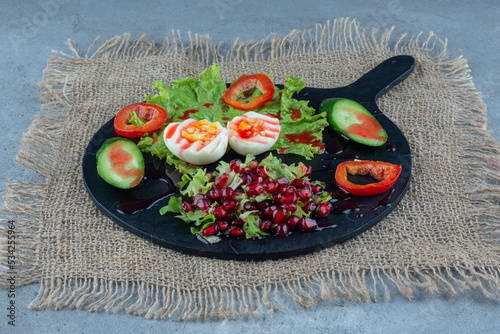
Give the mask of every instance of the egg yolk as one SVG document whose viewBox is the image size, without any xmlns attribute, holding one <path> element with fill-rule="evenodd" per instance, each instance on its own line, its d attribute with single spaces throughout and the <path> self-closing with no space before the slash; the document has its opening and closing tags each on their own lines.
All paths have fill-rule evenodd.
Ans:
<svg viewBox="0 0 500 334">
<path fill-rule="evenodd" d="M 205 120 L 199 120 L 201 121 L 194 122 L 190 124 L 181 131 L 181 136 L 187 140 L 191 142 L 200 142 L 203 146 L 209 143 L 217 137 L 221 131 L 221 128 L 215 123 L 211 123 Z"/>
<path fill-rule="evenodd" d="M 264 128 L 265 124 L 261 119 L 246 117 L 238 121 L 230 123 L 230 131 L 235 135 L 241 138 L 250 138 L 254 137 L 258 135 L 264 136 L 265 134 Z"/>
</svg>

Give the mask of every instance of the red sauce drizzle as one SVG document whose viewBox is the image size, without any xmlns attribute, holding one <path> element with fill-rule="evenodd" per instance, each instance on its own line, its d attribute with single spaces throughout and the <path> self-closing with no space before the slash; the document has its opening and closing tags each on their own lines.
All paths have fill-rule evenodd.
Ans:
<svg viewBox="0 0 500 334">
<path fill-rule="evenodd" d="M 292 144 L 305 144 L 310 145 L 310 146 L 319 148 L 319 150 L 324 150 L 325 148 L 324 144 L 314 135 L 312 131 L 305 131 L 299 134 L 286 134 L 285 133 L 284 138 L 288 139 Z M 282 148 L 284 149 L 280 149 L 280 153 L 285 153 L 288 149 L 286 148 Z"/>
<path fill-rule="evenodd" d="M 296 109 L 291 109 L 292 113 L 291 112 L 290 118 L 292 121 L 296 121 L 300 119 L 302 116 L 301 111 Z M 283 118 L 281 114 L 281 110 L 279 110 L 276 115 L 275 117 L 279 120 L 282 120 Z"/>
<path fill-rule="evenodd" d="M 291 119 L 291 120 L 295 121 L 301 118 L 302 117 L 301 112 L 301 111 L 296 109 L 292 109 L 292 113 L 290 117 Z"/>
<path fill-rule="evenodd" d="M 108 158 L 111 164 L 111 168 L 113 172 L 119 175 L 123 178 L 128 178 L 133 177 L 136 179 L 129 185 L 132 187 L 138 184 L 141 180 L 143 176 L 143 172 L 141 169 L 137 168 L 126 169 L 126 165 L 134 159 L 132 155 L 121 148 L 124 145 L 120 143 L 116 143 L 109 153 Z"/>
<path fill-rule="evenodd" d="M 176 123 L 178 124 L 174 124 L 168 128 L 168 132 L 165 135 L 166 138 L 172 138 L 176 130 L 180 123 Z"/>
<path fill-rule="evenodd" d="M 183 114 L 182 116 L 178 117 L 178 119 L 183 120 L 189 119 L 191 114 L 197 113 L 199 111 L 195 109 L 193 110 L 186 110 Z"/>
</svg>

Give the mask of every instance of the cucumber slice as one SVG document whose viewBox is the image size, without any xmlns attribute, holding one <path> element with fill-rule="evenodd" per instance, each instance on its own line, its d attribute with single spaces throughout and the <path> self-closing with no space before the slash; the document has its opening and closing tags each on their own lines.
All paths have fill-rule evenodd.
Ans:
<svg viewBox="0 0 500 334">
<path fill-rule="evenodd" d="M 116 187 L 123 189 L 129 189 L 138 185 L 144 176 L 144 160 L 141 152 L 135 143 L 127 139 L 116 137 L 105 141 L 96 154 L 98 174 L 108 183 Z"/>
<path fill-rule="evenodd" d="M 352 100 L 343 98 L 331 98 L 323 101 L 320 105 L 319 112 L 327 112 L 328 116 L 327 119 L 333 130 L 346 136 L 356 142 L 366 145 L 376 147 L 383 145 L 387 140 L 387 133 L 373 115 L 360 104 Z"/>
</svg>

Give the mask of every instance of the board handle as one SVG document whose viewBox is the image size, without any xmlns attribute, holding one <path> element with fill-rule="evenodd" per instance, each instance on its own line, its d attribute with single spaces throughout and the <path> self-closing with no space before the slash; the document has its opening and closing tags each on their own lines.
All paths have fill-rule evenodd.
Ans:
<svg viewBox="0 0 500 334">
<path fill-rule="evenodd" d="M 378 65 L 349 86 L 359 96 L 363 96 L 366 101 L 375 101 L 389 90 L 398 84 L 406 78 L 413 72 L 415 65 L 415 60 L 412 56 L 404 55 L 400 55 L 387 59 Z"/>
</svg>

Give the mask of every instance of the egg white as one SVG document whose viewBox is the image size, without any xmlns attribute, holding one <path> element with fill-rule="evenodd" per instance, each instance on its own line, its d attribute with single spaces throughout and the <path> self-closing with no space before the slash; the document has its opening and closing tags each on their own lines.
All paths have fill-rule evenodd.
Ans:
<svg viewBox="0 0 500 334">
<path fill-rule="evenodd" d="M 249 112 L 241 116 L 236 117 L 227 124 L 227 127 L 229 135 L 229 144 L 231 148 L 239 154 L 244 155 L 250 154 L 257 155 L 268 151 L 276 142 L 279 136 L 280 130 L 279 120 L 275 117 L 254 112 Z M 246 117 L 259 119 L 264 121 L 264 135 L 258 135 L 251 138 L 240 138 L 237 133 L 230 132 L 230 124 L 238 122 Z"/>
<path fill-rule="evenodd" d="M 164 131 L 164 140 L 167 147 L 172 153 L 184 161 L 196 165 L 204 165 L 212 163 L 220 159 L 225 154 L 228 144 L 228 130 L 222 127 L 218 121 L 214 123 L 219 127 L 220 133 L 211 142 L 204 146 L 203 147 L 199 141 L 191 142 L 181 136 L 182 130 L 193 123 L 198 121 L 190 118 L 180 123 L 170 123 Z M 170 135 L 172 131 L 174 131 L 172 135 Z"/>
</svg>

